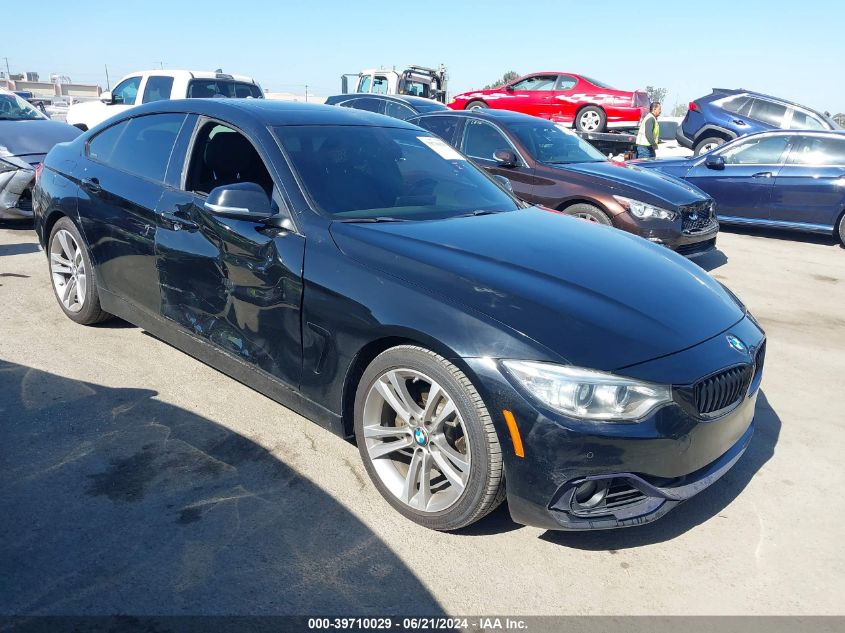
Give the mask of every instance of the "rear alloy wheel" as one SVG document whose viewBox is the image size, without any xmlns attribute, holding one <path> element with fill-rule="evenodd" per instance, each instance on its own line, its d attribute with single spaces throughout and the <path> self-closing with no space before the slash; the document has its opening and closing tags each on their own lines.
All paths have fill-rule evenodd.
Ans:
<svg viewBox="0 0 845 633">
<path fill-rule="evenodd" d="M 83 240 L 77 228 L 69 218 L 63 217 L 57 221 L 51 232 L 48 246 L 49 264 L 52 283 L 55 294 L 61 308 L 70 319 L 81 324 L 93 324 L 111 317 L 101 309 L 95 279 L 95 272 Z"/>
<path fill-rule="evenodd" d="M 578 114 L 576 118 L 576 129 L 583 132 L 603 132 L 606 125 L 606 115 L 601 108 L 594 106 L 589 106 L 582 109 Z"/>
<path fill-rule="evenodd" d="M 696 156 L 709 152 L 724 144 L 725 140 L 720 137 L 708 137 L 703 139 L 696 144 L 694 154 Z"/>
<path fill-rule="evenodd" d="M 567 208 L 564 212 L 569 215 L 594 223 L 608 226 L 612 226 L 612 222 L 608 215 L 600 209 L 592 205 L 584 203 L 579 203 Z"/>
<path fill-rule="evenodd" d="M 467 110 L 486 109 L 490 107 L 483 101 L 476 100 L 469 102 L 465 108 Z"/>
<path fill-rule="evenodd" d="M 838 236 L 841 243 L 844 248 L 845 246 L 845 213 L 840 218 L 838 226 Z"/>
<path fill-rule="evenodd" d="M 379 491 L 390 504 L 406 517 L 426 527 L 437 530 L 455 530 L 477 521 L 496 507 L 505 498 L 501 451 L 493 424 L 482 400 L 470 381 L 455 365 L 431 351 L 416 346 L 400 346 L 385 351 L 374 360 L 363 374 L 356 394 L 355 411 L 355 434 L 366 470 Z"/>
</svg>

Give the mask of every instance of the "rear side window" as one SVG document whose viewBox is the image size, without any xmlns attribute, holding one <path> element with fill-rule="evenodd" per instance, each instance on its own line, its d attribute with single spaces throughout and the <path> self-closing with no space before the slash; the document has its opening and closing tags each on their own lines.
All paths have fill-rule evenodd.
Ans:
<svg viewBox="0 0 845 633">
<path fill-rule="evenodd" d="M 845 139 L 835 139 L 811 136 L 801 139 L 791 151 L 787 162 L 791 164 L 808 165 L 822 165 L 841 166 L 845 165 Z"/>
<path fill-rule="evenodd" d="M 371 98 L 361 98 L 352 100 L 341 105 L 352 108 L 376 113 L 380 113 L 381 109 L 382 103 L 379 99 Z"/>
<path fill-rule="evenodd" d="M 259 87 L 253 84 L 221 79 L 194 79 L 188 83 L 187 98 L 243 98 L 248 97 L 259 98 L 263 97 Z"/>
<path fill-rule="evenodd" d="M 94 138 L 89 147 L 89 156 L 117 169 L 158 182 L 163 182 L 172 149 L 186 115 L 169 113 L 137 117 L 113 127 Z M 100 158 L 101 154 L 93 155 L 98 151 L 97 142 L 107 132 L 116 128 L 122 128 L 107 159 Z"/>
<path fill-rule="evenodd" d="M 256 84 L 242 83 L 234 83 L 235 97 L 240 98 L 245 98 L 249 97 L 256 98 L 263 98 L 260 88 Z"/>
<path fill-rule="evenodd" d="M 128 120 L 110 127 L 95 136 L 88 144 L 88 157 L 102 163 L 108 163 L 111 157 L 113 151 L 118 141 L 128 125 Z"/>
<path fill-rule="evenodd" d="M 775 127 L 781 127 L 784 118 L 786 114 L 786 106 L 765 100 L 761 99 L 754 99 L 751 108 L 749 116 L 754 119 L 771 125 Z"/>
<path fill-rule="evenodd" d="M 745 141 L 732 146 L 720 154 L 728 165 L 748 165 L 763 164 L 767 165 L 778 164 L 788 142 L 788 136 L 769 136 L 765 137 L 753 137 Z"/>
<path fill-rule="evenodd" d="M 455 145 L 455 135 L 459 122 L 459 118 L 454 116 L 432 116 L 413 121 L 413 123 L 433 133 L 452 145 Z"/>
<path fill-rule="evenodd" d="M 556 86 L 555 87 L 556 90 L 569 90 L 575 87 L 577 83 L 577 79 L 575 77 L 568 75 L 562 75 L 558 77 Z"/>
<path fill-rule="evenodd" d="M 165 76 L 149 76 L 143 94 L 142 103 L 147 103 L 162 100 L 166 100 L 171 98 L 171 94 L 174 78 Z"/>
</svg>

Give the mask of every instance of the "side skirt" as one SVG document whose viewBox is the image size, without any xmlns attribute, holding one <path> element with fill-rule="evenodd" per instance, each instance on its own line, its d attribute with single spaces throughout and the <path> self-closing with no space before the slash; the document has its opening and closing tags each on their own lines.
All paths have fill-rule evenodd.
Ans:
<svg viewBox="0 0 845 633">
<path fill-rule="evenodd" d="M 162 317 L 151 314 L 134 306 L 129 302 L 106 290 L 98 288 L 101 304 L 104 310 L 141 328 L 163 341 L 240 382 L 314 422 L 341 437 L 346 437 L 341 417 L 303 395 L 264 371 L 230 355 Z"/>
</svg>

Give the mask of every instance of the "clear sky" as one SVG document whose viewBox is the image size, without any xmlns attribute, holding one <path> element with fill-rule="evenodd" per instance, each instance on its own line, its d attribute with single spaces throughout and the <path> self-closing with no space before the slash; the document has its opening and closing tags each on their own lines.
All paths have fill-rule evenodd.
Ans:
<svg viewBox="0 0 845 633">
<path fill-rule="evenodd" d="M 185 2 L 159 0 L 102 2 L 79 0 L 40 0 L 26 5 L 24 20 L 6 20 L 0 44 L 0 67 L 7 56 L 12 72 L 38 71 L 43 79 L 54 73 L 69 75 L 74 81 L 105 84 L 104 65 L 108 65 L 111 84 L 128 72 L 158 67 L 224 71 L 252 75 L 268 90 L 302 93 L 307 83 L 310 93 L 326 96 L 340 91 L 340 75 L 371 66 L 448 65 L 451 94 L 485 85 L 511 69 L 521 74 L 543 70 L 579 72 L 627 90 L 653 85 L 668 88 L 667 109 L 708 93 L 712 87 L 742 87 L 781 96 L 830 113 L 845 111 L 845 84 L 842 80 L 845 57 L 845 3 L 841 0 L 680 0 L 658 3 L 628 1 L 462 0 L 347 0 L 260 2 L 256 0 Z M 1 11 L 7 19 L 25 5 L 12 2 Z"/>
</svg>

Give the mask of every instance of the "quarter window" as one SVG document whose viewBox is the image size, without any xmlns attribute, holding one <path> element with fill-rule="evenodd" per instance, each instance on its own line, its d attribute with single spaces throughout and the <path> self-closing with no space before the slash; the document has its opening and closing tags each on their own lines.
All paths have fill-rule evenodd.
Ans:
<svg viewBox="0 0 845 633">
<path fill-rule="evenodd" d="M 464 135 L 464 153 L 470 157 L 488 160 L 494 160 L 494 152 L 504 149 L 514 151 L 511 145 L 504 135 L 489 123 L 476 120 L 468 120 Z"/>
<path fill-rule="evenodd" d="M 173 77 L 161 76 L 149 76 L 143 94 L 142 103 L 147 103 L 162 100 L 170 99 L 174 80 Z"/>
<path fill-rule="evenodd" d="M 110 166 L 157 182 L 163 182 L 171 152 L 186 115 L 182 114 L 157 114 L 133 118 L 114 127 L 125 127 L 114 145 L 110 155 L 104 162 Z M 89 153 L 97 150 L 95 143 L 99 136 L 92 142 Z"/>
<path fill-rule="evenodd" d="M 118 141 L 128 125 L 128 121 L 125 121 L 110 127 L 96 135 L 88 144 L 88 156 L 96 161 L 104 163 L 108 163 L 114 149 Z"/>
<path fill-rule="evenodd" d="M 788 164 L 845 166 L 845 140 L 820 137 L 804 137 L 792 150 L 788 159 Z"/>
<path fill-rule="evenodd" d="M 788 136 L 768 136 L 760 138 L 752 138 L 730 147 L 721 154 L 726 164 L 735 165 L 752 165 L 759 164 L 763 165 L 780 164 L 782 155 L 788 142 Z"/>
<path fill-rule="evenodd" d="M 134 105 L 136 101 L 141 79 L 141 77 L 130 77 L 118 84 L 112 92 L 112 100 L 114 104 Z"/>
</svg>

